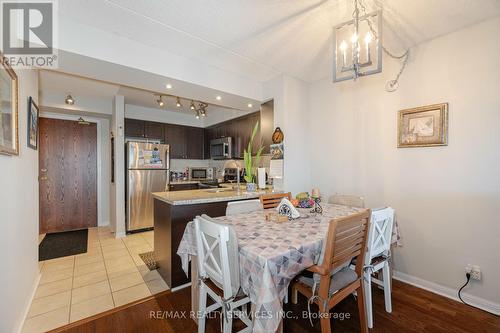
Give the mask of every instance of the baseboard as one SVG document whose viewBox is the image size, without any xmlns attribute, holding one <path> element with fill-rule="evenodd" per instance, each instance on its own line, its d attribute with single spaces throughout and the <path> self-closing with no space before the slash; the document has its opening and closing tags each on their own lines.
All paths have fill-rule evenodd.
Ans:
<svg viewBox="0 0 500 333">
<path fill-rule="evenodd" d="M 393 278 L 395 279 L 417 287 L 434 293 L 454 300 L 460 302 L 457 293 L 458 290 L 437 284 L 433 282 L 429 281 L 413 276 L 397 271 L 393 271 Z M 492 302 L 476 296 L 465 293 L 462 293 L 462 298 L 468 303 L 483 310 L 496 315 L 500 315 L 500 304 Z"/>
<path fill-rule="evenodd" d="M 21 319 L 18 323 L 18 327 L 15 327 L 14 331 L 12 332 L 21 333 L 22 330 L 30 308 L 32 302 L 36 293 L 41 277 L 41 273 L 38 273 L 38 275 L 36 279 L 30 296 L 27 303 L 24 308 L 23 315 L 22 313 Z"/>
</svg>

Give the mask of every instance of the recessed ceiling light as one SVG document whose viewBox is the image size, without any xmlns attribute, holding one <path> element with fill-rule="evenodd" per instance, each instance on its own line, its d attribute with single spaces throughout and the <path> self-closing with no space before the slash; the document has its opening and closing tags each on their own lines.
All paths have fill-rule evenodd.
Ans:
<svg viewBox="0 0 500 333">
<path fill-rule="evenodd" d="M 74 105 L 75 101 L 71 95 L 69 94 L 68 94 L 65 99 L 65 103 L 68 105 Z"/>
<path fill-rule="evenodd" d="M 217 97 L 216 95 L 216 100 L 219 100 L 219 102 L 222 98 L 219 94 Z"/>
<path fill-rule="evenodd" d="M 253 104 L 249 103 L 246 105 L 250 108 L 254 107 L 253 106 Z"/>
<path fill-rule="evenodd" d="M 170 84 L 166 84 L 166 88 L 168 89 L 172 89 L 173 86 Z"/>
</svg>

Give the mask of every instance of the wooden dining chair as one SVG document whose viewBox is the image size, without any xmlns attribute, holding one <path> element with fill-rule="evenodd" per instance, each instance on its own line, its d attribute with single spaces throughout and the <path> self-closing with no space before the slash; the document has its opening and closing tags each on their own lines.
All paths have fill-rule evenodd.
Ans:
<svg viewBox="0 0 500 333">
<path fill-rule="evenodd" d="M 329 202 L 329 203 L 354 207 L 363 208 L 365 207 L 364 198 L 359 196 L 353 195 L 349 195 L 335 194 L 330 197 Z"/>
<path fill-rule="evenodd" d="M 254 199 L 256 200 L 244 200 L 228 202 L 226 210 L 226 216 L 238 214 L 249 213 L 256 211 L 262 210 L 263 206 L 260 200 L 258 199 Z"/>
<path fill-rule="evenodd" d="M 207 314 L 221 308 L 222 315 L 221 319 L 223 327 L 223 333 L 232 333 L 232 318 L 239 318 L 247 327 L 239 331 L 239 333 L 250 333 L 252 329 L 252 322 L 245 307 L 250 303 L 250 298 L 242 292 L 240 287 L 239 268 L 239 257 L 237 236 L 232 226 L 217 223 L 207 216 L 203 215 L 196 217 L 194 221 L 196 238 L 199 282 L 199 295 L 198 306 L 200 317 L 198 321 L 198 333 L 204 333 Z M 213 299 L 214 303 L 207 307 L 207 296 Z M 233 311 L 239 307 L 243 307 L 243 311 Z"/>
<path fill-rule="evenodd" d="M 320 314 L 321 333 L 331 333 L 329 310 L 351 294 L 356 291 L 361 330 L 364 333 L 368 332 L 365 308 L 365 286 L 363 282 L 363 266 L 366 248 L 371 214 L 370 209 L 365 211 L 346 217 L 332 220 L 329 225 L 323 256 L 318 265 L 311 266 L 306 270 L 313 273 L 313 278 L 303 277 L 297 278 L 292 285 L 292 303 L 297 303 L 297 291 L 307 297 L 310 302 L 314 302 L 319 308 Z M 354 258 L 359 258 L 354 270 L 349 267 L 343 267 Z M 335 272 L 338 267 L 342 269 Z"/>
<path fill-rule="evenodd" d="M 293 199 L 290 192 L 286 193 L 280 193 L 264 194 L 260 196 L 260 202 L 261 202 L 264 209 L 272 208 L 276 208 L 279 204 L 283 198 L 287 198 L 289 200 Z"/>
</svg>

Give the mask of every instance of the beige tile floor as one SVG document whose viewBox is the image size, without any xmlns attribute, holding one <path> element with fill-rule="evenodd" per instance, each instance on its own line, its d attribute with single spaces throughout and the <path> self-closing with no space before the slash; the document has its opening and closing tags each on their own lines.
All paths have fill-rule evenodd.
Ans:
<svg viewBox="0 0 500 333">
<path fill-rule="evenodd" d="M 154 231 L 133 234 L 121 239 L 115 239 L 108 228 L 89 228 L 88 253 L 40 262 L 41 279 L 33 300 L 23 327 L 23 333 L 42 332 L 94 315 L 168 289 L 167 285 L 161 278 L 157 271 L 151 271 L 146 267 L 139 254 L 153 250 Z"/>
</svg>

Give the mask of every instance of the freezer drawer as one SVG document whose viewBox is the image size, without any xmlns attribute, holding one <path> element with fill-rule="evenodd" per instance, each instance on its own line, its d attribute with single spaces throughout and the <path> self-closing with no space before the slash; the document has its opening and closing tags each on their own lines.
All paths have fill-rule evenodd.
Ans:
<svg viewBox="0 0 500 333">
<path fill-rule="evenodd" d="M 153 227 L 154 214 L 153 199 L 152 192 L 159 192 L 168 191 L 169 170 L 128 170 L 128 174 L 127 185 L 128 189 L 127 206 L 127 231 L 131 231 Z"/>
</svg>

